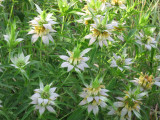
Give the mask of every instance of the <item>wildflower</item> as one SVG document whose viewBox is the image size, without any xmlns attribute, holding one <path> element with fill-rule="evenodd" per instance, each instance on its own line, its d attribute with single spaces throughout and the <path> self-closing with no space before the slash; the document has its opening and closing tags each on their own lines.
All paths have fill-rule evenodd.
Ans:
<svg viewBox="0 0 160 120">
<path fill-rule="evenodd" d="M 140 86 L 142 90 L 146 90 L 151 89 L 153 85 L 155 85 L 160 86 L 160 82 L 159 81 L 160 79 L 158 78 L 154 78 L 153 75 L 143 74 L 141 71 L 139 78 L 134 78 L 136 79 L 131 81 L 133 82 L 137 85 L 141 85 Z"/>
<path fill-rule="evenodd" d="M 135 90 L 131 90 L 127 91 L 124 91 L 125 95 L 124 97 L 118 97 L 116 98 L 121 101 L 115 102 L 113 103 L 115 104 L 113 104 L 116 109 L 114 109 L 111 107 L 109 107 L 110 111 L 109 110 L 108 115 L 113 115 L 115 114 L 121 117 L 119 118 L 122 120 L 131 120 L 133 118 L 133 114 L 132 116 L 133 112 L 138 118 L 141 118 L 140 111 L 140 105 L 142 105 L 142 99 L 146 94 L 147 96 L 147 92 L 144 92 L 140 93 L 139 91 Z"/>
<path fill-rule="evenodd" d="M 104 88 L 106 87 L 100 83 L 102 83 L 102 80 L 95 79 L 90 85 L 86 85 L 85 84 L 86 88 L 83 88 L 83 92 L 81 92 L 80 97 L 84 98 L 83 99 L 79 104 L 80 105 L 86 105 L 88 109 L 88 113 L 90 113 L 92 110 L 95 115 L 97 114 L 99 110 L 99 106 L 103 108 L 107 106 L 107 104 L 105 103 L 108 99 L 107 98 L 108 94 L 106 92 L 110 91 Z"/>
<path fill-rule="evenodd" d="M 108 2 L 108 4 L 104 2 L 106 1 L 102 0 L 104 1 L 98 0 L 99 1 L 95 0 L 90 0 L 92 1 L 87 1 L 87 5 L 85 5 L 83 9 L 82 8 L 83 13 L 81 12 L 77 12 L 78 15 L 82 15 L 82 17 L 78 20 L 77 21 L 77 22 L 82 23 L 86 25 L 92 24 L 94 21 L 92 16 L 94 15 L 95 16 L 105 16 L 107 11 L 107 7 L 111 6 L 110 5 Z"/>
<path fill-rule="evenodd" d="M 114 40 L 109 36 L 111 35 L 110 30 L 114 29 L 113 28 L 113 25 L 111 24 L 106 24 L 108 23 L 104 22 L 106 20 L 102 18 L 105 18 L 101 16 L 99 18 L 97 15 L 98 19 L 94 19 L 95 24 L 91 24 L 91 29 L 92 33 L 84 37 L 87 39 L 90 39 L 89 45 L 91 45 L 97 40 L 101 48 L 102 47 L 104 43 L 107 47 L 108 45 L 108 44 L 106 40 L 108 40 L 114 42 Z"/>
<path fill-rule="evenodd" d="M 111 62 L 111 65 L 109 66 L 114 67 L 118 67 L 122 72 L 123 70 L 123 68 L 130 69 L 129 65 L 133 63 L 132 60 L 132 58 L 129 58 L 125 59 L 125 56 L 120 57 L 122 56 L 117 56 L 114 52 L 113 56 L 114 54 L 114 57 Z"/>
<path fill-rule="evenodd" d="M 34 18 L 35 19 L 30 21 L 30 22 L 32 26 L 32 30 L 27 34 L 33 34 L 32 39 L 33 44 L 35 42 L 36 42 L 39 37 L 41 37 L 43 42 L 43 43 L 48 45 L 49 44 L 49 40 L 53 42 L 53 37 L 52 39 L 51 33 L 55 32 L 57 31 L 53 30 L 52 26 L 53 24 L 57 24 L 57 22 L 53 21 L 52 17 L 51 19 L 52 15 L 53 14 L 48 14 L 44 11 L 42 11 L 38 5 L 36 5 L 37 9 L 37 11 L 39 14 L 39 16 Z"/>
<path fill-rule="evenodd" d="M 55 113 L 55 111 L 53 107 L 55 104 L 56 106 L 55 101 L 58 96 L 59 96 L 56 92 L 55 94 L 56 87 L 51 88 L 51 86 L 52 84 L 44 86 L 42 82 L 40 82 L 40 89 L 35 89 L 34 92 L 35 90 L 35 94 L 31 96 L 31 97 L 32 102 L 30 103 L 35 105 L 35 109 L 38 109 L 41 116 L 44 112 L 46 108 L 49 112 L 51 112 Z"/>
<path fill-rule="evenodd" d="M 113 31 L 115 31 L 117 35 L 118 39 L 121 39 L 119 40 L 124 41 L 124 38 L 123 31 L 126 29 L 122 26 L 126 23 L 123 23 L 121 24 L 116 21 L 112 21 L 112 23 L 114 26 L 113 25 L 114 29 Z"/>
<path fill-rule="evenodd" d="M 135 42 L 137 43 L 141 45 L 141 46 L 145 46 L 145 48 L 148 48 L 146 49 L 151 50 L 152 46 L 153 48 L 157 48 L 156 47 L 157 40 L 156 42 L 155 38 L 142 34 L 144 33 L 139 32 L 139 35 L 136 36 L 136 39 L 139 39 Z"/>
<path fill-rule="evenodd" d="M 122 9 L 126 9 L 126 6 L 124 5 L 125 1 L 124 3 L 125 0 L 112 0 L 111 3 L 113 6 L 117 6 L 121 8 Z"/>
<path fill-rule="evenodd" d="M 18 69 L 22 69 L 29 63 L 28 59 L 29 61 L 30 55 L 27 55 L 26 58 L 22 52 L 21 54 L 19 54 L 11 58 L 11 60 L 13 64 L 10 64 L 13 66 Z"/>
<path fill-rule="evenodd" d="M 91 13 L 90 12 L 88 9 L 88 5 L 85 5 L 83 9 L 82 8 L 82 12 L 77 12 L 78 15 L 81 15 L 81 18 L 78 20 L 77 21 L 78 23 L 82 23 L 86 25 L 88 25 L 92 23 L 93 22 Z"/>
<path fill-rule="evenodd" d="M 67 62 L 63 62 L 61 65 L 62 69 L 64 67 L 68 67 L 68 72 L 72 70 L 74 67 L 75 71 L 80 72 L 81 69 L 83 72 L 85 67 L 88 68 L 90 67 L 84 62 L 87 62 L 89 59 L 89 57 L 82 57 L 92 49 L 90 48 L 88 48 L 84 50 L 81 52 L 80 51 L 79 47 L 78 47 L 76 48 L 75 48 L 73 52 L 67 50 L 67 52 L 69 56 L 70 57 L 63 55 L 62 55 L 59 57 Z"/>
</svg>

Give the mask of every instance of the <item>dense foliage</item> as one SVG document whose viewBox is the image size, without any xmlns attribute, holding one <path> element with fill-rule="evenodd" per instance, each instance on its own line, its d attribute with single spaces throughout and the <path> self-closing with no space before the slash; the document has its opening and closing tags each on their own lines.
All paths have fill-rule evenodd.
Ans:
<svg viewBox="0 0 160 120">
<path fill-rule="evenodd" d="M 160 59 L 159 46 L 160 35 L 159 30 L 160 26 L 160 4 L 159 0 L 0 0 L 0 30 L 1 37 L 0 44 L 0 119 L 3 120 L 120 120 L 160 120 Z"/>
</svg>

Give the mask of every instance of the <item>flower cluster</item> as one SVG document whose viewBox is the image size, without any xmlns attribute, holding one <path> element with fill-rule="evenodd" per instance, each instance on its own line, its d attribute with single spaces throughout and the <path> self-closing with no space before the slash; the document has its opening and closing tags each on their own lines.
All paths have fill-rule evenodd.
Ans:
<svg viewBox="0 0 160 120">
<path fill-rule="evenodd" d="M 67 62 L 63 62 L 61 65 L 61 67 L 68 67 L 68 72 L 72 70 L 74 67 L 75 71 L 80 72 L 80 70 L 83 70 L 84 71 L 85 66 L 86 68 L 90 67 L 84 62 L 87 62 L 89 59 L 89 57 L 82 57 L 92 49 L 90 48 L 88 48 L 84 50 L 81 52 L 79 47 L 78 47 L 74 49 L 73 52 L 67 50 L 67 52 L 69 56 L 70 57 L 63 55 L 62 55 L 59 57 Z"/>
<path fill-rule="evenodd" d="M 18 69 L 22 70 L 29 62 L 30 55 L 28 55 L 25 57 L 23 53 L 21 53 L 11 58 L 11 60 L 13 64 L 10 64 L 13 66 Z"/>
<path fill-rule="evenodd" d="M 111 3 L 111 5 L 116 6 L 117 6 L 122 9 L 126 9 L 126 6 L 124 5 L 125 1 L 124 3 L 125 0 L 112 0 Z"/>
<path fill-rule="evenodd" d="M 96 16 L 98 17 L 94 19 L 95 24 L 91 24 L 91 29 L 92 33 L 84 37 L 87 39 L 90 39 L 89 45 L 91 45 L 97 40 L 99 44 L 100 47 L 104 46 L 102 45 L 105 44 L 103 45 L 108 46 L 107 40 L 113 42 L 115 41 L 111 38 L 111 32 L 110 32 L 114 27 L 114 25 L 112 24 L 107 24 L 107 21 L 103 18 L 105 17 L 100 16 Z"/>
<path fill-rule="evenodd" d="M 141 73 L 139 77 L 140 78 L 134 78 L 136 79 L 131 81 L 133 82 L 137 85 L 141 85 L 140 86 L 142 90 L 146 90 L 151 89 L 154 84 L 158 86 L 160 86 L 160 81 L 159 83 L 160 78 L 154 78 L 153 75 L 150 75 Z"/>
<path fill-rule="evenodd" d="M 52 84 L 44 86 L 42 82 L 40 82 L 40 89 L 35 89 L 34 92 L 35 90 L 35 94 L 31 96 L 31 97 L 32 102 L 30 103 L 35 105 L 35 109 L 38 109 L 41 116 L 44 112 L 46 108 L 49 112 L 51 112 L 55 113 L 55 111 L 53 107 L 51 106 L 53 106 L 57 103 L 55 103 L 56 98 L 59 96 L 56 92 L 55 94 L 56 87 L 51 88 L 51 86 Z"/>
<path fill-rule="evenodd" d="M 127 58 L 126 60 L 124 56 L 120 57 L 122 56 L 116 56 L 118 55 L 114 54 L 113 53 L 114 57 L 111 62 L 111 66 L 110 64 L 111 67 L 116 67 L 122 71 L 123 71 L 125 67 L 125 69 L 130 69 L 130 66 L 129 65 L 133 63 L 132 60 L 132 58 Z"/>
<path fill-rule="evenodd" d="M 118 102 L 114 102 L 113 104 L 116 109 L 115 109 L 111 107 L 109 107 L 110 111 L 109 110 L 108 115 L 113 115 L 115 114 L 121 117 L 119 118 L 122 120 L 131 120 L 133 117 L 132 118 L 133 114 L 132 116 L 133 112 L 139 119 L 140 117 L 140 106 L 142 103 L 142 99 L 146 94 L 147 96 L 147 92 L 145 92 L 139 93 L 136 89 L 134 90 L 124 91 L 125 95 L 124 97 L 117 97 L 118 101 L 119 100 Z"/>
<path fill-rule="evenodd" d="M 52 27 L 53 24 L 57 24 L 57 22 L 53 21 L 52 17 L 51 19 L 52 15 L 53 14 L 47 14 L 46 11 L 42 11 L 38 5 L 36 5 L 37 9 L 37 11 L 39 14 L 39 16 L 34 18 L 34 20 L 31 20 L 30 23 L 32 26 L 32 30 L 27 34 L 33 34 L 32 39 L 33 44 L 35 42 L 36 42 L 39 37 L 41 37 L 43 42 L 43 43 L 48 45 L 49 44 L 49 40 L 53 42 L 53 37 L 52 39 L 51 33 L 56 32 Z"/>
<path fill-rule="evenodd" d="M 139 32 L 139 35 L 136 36 L 136 40 L 137 38 L 136 43 L 137 43 L 142 46 L 145 46 L 146 49 L 151 50 L 152 46 L 154 48 L 156 48 L 157 40 L 156 42 L 155 38 L 152 37 L 147 35 L 144 35 L 144 33 Z"/>
<path fill-rule="evenodd" d="M 104 88 L 106 87 L 100 83 L 103 81 L 97 79 L 94 81 L 89 85 L 85 85 L 86 87 L 87 88 L 83 88 L 83 92 L 80 95 L 81 98 L 82 96 L 83 100 L 78 104 L 81 105 L 87 105 L 88 109 L 88 113 L 90 113 L 92 110 L 95 115 L 97 114 L 99 110 L 99 106 L 103 107 L 102 108 L 106 107 L 107 104 L 105 103 L 107 100 L 107 98 L 108 94 L 106 92 L 110 91 Z"/>
</svg>

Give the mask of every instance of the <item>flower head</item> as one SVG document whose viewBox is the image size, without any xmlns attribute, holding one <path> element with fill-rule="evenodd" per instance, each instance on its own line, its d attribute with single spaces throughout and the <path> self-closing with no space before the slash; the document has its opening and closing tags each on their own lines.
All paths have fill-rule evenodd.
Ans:
<svg viewBox="0 0 160 120">
<path fill-rule="evenodd" d="M 22 69 L 30 62 L 28 61 L 30 57 L 30 55 L 27 55 L 26 58 L 22 52 L 21 54 L 19 54 L 11 58 L 11 60 L 13 64 L 10 64 L 16 68 L 21 69 Z"/>
<path fill-rule="evenodd" d="M 142 99 L 146 94 L 147 96 L 147 92 L 143 92 L 141 93 L 135 89 L 134 90 L 124 91 L 125 95 L 124 97 L 117 97 L 118 101 L 119 100 L 118 102 L 114 102 L 114 104 L 113 104 L 116 109 L 114 109 L 111 107 L 109 107 L 110 111 L 109 110 L 108 115 L 115 115 L 113 114 L 119 115 L 121 119 L 126 120 L 131 120 L 132 118 L 132 114 L 134 113 L 139 119 L 140 117 L 140 106 L 142 103 Z"/>
<path fill-rule="evenodd" d="M 103 81 L 96 79 L 89 85 L 86 85 L 86 88 L 83 88 L 83 92 L 81 92 L 80 97 L 84 98 L 83 99 L 79 104 L 80 105 L 86 105 L 88 109 L 88 113 L 90 113 L 92 110 L 95 115 L 97 114 L 99 110 L 99 106 L 101 106 L 103 108 L 107 106 L 107 104 L 105 103 L 107 100 L 107 98 L 108 94 L 106 92 L 110 91 L 104 88 L 106 87 L 100 83 Z"/>
<path fill-rule="evenodd" d="M 111 30 L 115 27 L 114 26 L 113 24 L 107 24 L 105 21 L 104 17 L 100 16 L 96 16 L 98 17 L 94 19 L 95 24 L 91 24 L 91 29 L 92 33 L 84 37 L 87 39 L 90 39 L 89 45 L 91 45 L 97 40 L 101 48 L 103 45 L 104 43 L 107 47 L 108 45 L 107 40 L 114 42 L 114 40 L 109 36 L 111 35 L 110 30 Z"/>
<path fill-rule="evenodd" d="M 111 67 L 118 67 L 122 72 L 124 68 L 129 69 L 130 69 L 129 65 L 133 63 L 132 60 L 132 58 L 127 58 L 126 60 L 124 56 L 120 57 L 122 56 L 117 56 L 114 52 L 113 56 L 114 54 L 114 57 L 111 62 Z"/>
<path fill-rule="evenodd" d="M 91 24 L 95 21 L 93 19 L 93 15 L 95 16 L 99 15 L 97 16 L 105 16 L 107 11 L 107 9 L 110 5 L 111 6 L 108 2 L 108 4 L 103 0 L 87 0 L 87 6 L 86 4 L 82 10 L 84 12 L 77 12 L 78 15 L 82 15 L 82 16 L 79 21 L 78 19 L 77 22 L 82 23 L 86 25 Z"/>
<path fill-rule="evenodd" d="M 35 42 L 36 42 L 39 37 L 41 37 L 44 44 L 49 44 L 49 40 L 51 40 L 53 43 L 53 39 L 50 33 L 56 32 L 57 31 L 53 30 L 52 26 L 53 24 L 57 24 L 57 22 L 53 21 L 52 17 L 51 19 L 52 15 L 53 14 L 47 14 L 46 11 L 42 11 L 38 5 L 36 5 L 37 9 L 37 11 L 39 14 L 39 16 L 34 18 L 34 20 L 31 20 L 30 23 L 32 26 L 32 30 L 27 34 L 33 34 L 32 39 L 33 44 Z"/>
<path fill-rule="evenodd" d="M 139 78 L 134 78 L 136 79 L 131 81 L 133 82 L 137 85 L 141 85 L 140 86 L 142 90 L 146 90 L 151 89 L 153 85 L 155 85 L 160 86 L 160 82 L 159 81 L 160 79 L 158 78 L 154 78 L 153 75 L 143 74 L 141 71 Z"/>
<path fill-rule="evenodd" d="M 49 112 L 51 112 L 55 113 L 55 111 L 52 106 L 56 105 L 55 104 L 55 101 L 58 96 L 59 96 L 56 92 L 55 94 L 56 87 L 51 88 L 51 83 L 50 85 L 46 85 L 45 88 L 42 82 L 40 82 L 40 89 L 35 89 L 34 92 L 35 90 L 35 94 L 31 96 L 31 97 L 32 102 L 30 103 L 35 105 L 35 109 L 39 109 L 39 112 L 41 116 L 44 112 L 46 108 Z"/>
<path fill-rule="evenodd" d="M 81 72 L 79 71 L 82 70 L 84 71 L 85 66 L 86 68 L 90 67 L 84 62 L 87 62 L 89 59 L 89 57 L 82 57 L 92 49 L 90 48 L 88 48 L 84 50 L 81 52 L 79 47 L 78 47 L 74 49 L 73 52 L 67 50 L 67 52 L 69 56 L 62 55 L 59 57 L 67 62 L 63 62 L 61 65 L 61 67 L 68 67 L 68 72 L 72 70 L 74 68 L 77 72 Z"/>
<path fill-rule="evenodd" d="M 156 42 L 155 38 L 142 34 L 144 33 L 139 32 L 139 35 L 136 36 L 136 39 L 139 39 L 135 42 L 137 43 L 141 45 L 141 46 L 145 46 L 145 48 L 148 48 L 146 49 L 151 50 L 152 46 L 154 48 L 156 48 L 157 40 Z"/>
<path fill-rule="evenodd" d="M 124 6 L 125 0 L 112 0 L 111 3 L 113 6 L 117 6 L 121 8 L 122 9 L 126 9 L 126 8 L 125 4 Z"/>
</svg>

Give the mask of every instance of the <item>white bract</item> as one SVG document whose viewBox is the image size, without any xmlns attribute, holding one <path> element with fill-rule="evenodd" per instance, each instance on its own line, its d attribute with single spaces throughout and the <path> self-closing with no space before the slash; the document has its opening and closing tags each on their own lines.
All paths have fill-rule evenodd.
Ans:
<svg viewBox="0 0 160 120">
<path fill-rule="evenodd" d="M 156 42 L 155 38 L 145 35 L 144 34 L 144 33 L 139 32 L 139 35 L 135 36 L 137 37 L 135 38 L 139 40 L 136 40 L 136 43 L 140 44 L 141 46 L 145 46 L 145 48 L 148 48 L 146 49 L 151 50 L 152 46 L 154 48 L 156 48 L 157 40 Z"/>
<path fill-rule="evenodd" d="M 33 43 L 36 42 L 39 37 L 41 37 L 43 42 L 43 43 L 48 45 L 49 44 L 49 40 L 53 42 L 53 37 L 52 39 L 51 33 L 56 32 L 52 27 L 53 24 L 57 24 L 57 22 L 53 21 L 53 19 L 51 18 L 53 14 L 48 14 L 44 11 L 42 11 L 38 5 L 36 5 L 37 9 L 37 11 L 40 15 L 39 16 L 34 18 L 34 20 L 31 20 L 30 23 L 32 26 L 32 30 L 27 34 L 33 34 L 32 39 L 31 39 Z"/>
<path fill-rule="evenodd" d="M 118 68 L 122 71 L 125 69 L 123 68 L 129 69 L 130 69 L 130 68 L 129 64 L 130 66 L 133 62 L 132 63 L 132 58 L 129 58 L 125 59 L 125 57 L 118 56 L 114 53 L 113 55 L 115 56 L 112 58 L 111 65 L 109 66 L 113 67 L 117 67 Z"/>
<path fill-rule="evenodd" d="M 19 33 L 16 28 L 16 22 L 12 22 L 12 25 L 11 23 L 9 28 L 8 26 L 6 30 L 6 35 L 4 35 L 4 39 L 7 43 L 8 47 L 12 49 L 13 48 L 17 46 L 18 44 L 19 43 L 25 39 L 21 38 L 18 38 L 18 35 Z"/>
<path fill-rule="evenodd" d="M 126 9 L 126 8 L 125 4 L 124 6 L 125 0 L 112 0 L 111 3 L 111 5 L 116 6 L 122 9 Z"/>
<path fill-rule="evenodd" d="M 108 115 L 118 115 L 120 116 L 120 120 L 132 120 L 133 116 L 132 114 L 134 113 L 139 119 L 141 118 L 140 111 L 140 106 L 142 103 L 142 99 L 146 94 L 147 96 L 147 92 L 141 92 L 143 93 L 138 92 L 135 90 L 130 90 L 128 91 L 124 91 L 125 95 L 124 97 L 117 97 L 118 101 L 119 100 L 118 102 L 114 102 L 113 104 L 116 109 L 115 109 L 111 107 L 107 107 L 111 110 L 108 113 Z"/>
<path fill-rule="evenodd" d="M 0 99 L 0 108 L 4 107 L 1 105 L 2 101 Z"/>
<path fill-rule="evenodd" d="M 66 67 L 69 69 L 67 70 L 68 72 L 71 71 L 74 67 L 75 71 L 80 72 L 80 70 L 84 71 L 84 68 L 89 68 L 89 67 L 86 63 L 89 59 L 89 57 L 82 57 L 92 49 L 90 48 L 88 48 L 84 50 L 81 52 L 80 51 L 79 47 L 75 48 L 73 52 L 67 50 L 67 52 L 69 56 L 63 55 L 62 55 L 59 57 L 67 62 L 63 62 L 61 65 L 62 68 Z"/>
<path fill-rule="evenodd" d="M 107 23 L 104 18 L 103 16 L 97 16 L 97 18 L 94 18 L 94 22 L 96 23 L 92 24 L 91 23 L 91 28 L 89 29 L 93 32 L 92 33 L 84 37 L 87 39 L 90 39 L 89 45 L 91 45 L 97 40 L 98 43 L 101 48 L 103 46 L 103 44 L 107 46 L 108 46 L 107 40 L 112 41 L 110 42 L 114 42 L 114 40 L 110 37 L 111 33 L 110 31 L 114 28 L 114 24 L 107 24 Z"/>
<path fill-rule="evenodd" d="M 154 79 L 153 75 L 150 75 L 141 73 L 139 77 L 140 78 L 135 78 L 135 80 L 130 81 L 133 82 L 137 85 L 140 85 L 141 89 L 142 90 L 146 90 L 151 89 L 153 85 L 156 85 L 160 87 L 160 81 L 159 83 L 160 79 L 159 77 L 155 78 Z"/>
<path fill-rule="evenodd" d="M 99 106 L 103 108 L 107 106 L 106 101 L 108 100 L 107 98 L 108 94 L 106 92 L 110 91 L 104 88 L 106 87 L 103 85 L 101 85 L 101 82 L 103 81 L 96 80 L 89 85 L 85 85 L 86 87 L 87 88 L 83 88 L 83 92 L 81 92 L 80 97 L 84 98 L 83 99 L 79 104 L 80 105 L 84 105 L 88 108 L 88 112 L 89 114 L 92 110 L 95 115 L 98 114 L 99 108 Z"/>
<path fill-rule="evenodd" d="M 56 87 L 51 88 L 51 83 L 50 85 L 46 85 L 45 88 L 42 82 L 40 82 L 40 89 L 35 89 L 34 92 L 35 90 L 35 94 L 31 96 L 32 102 L 30 103 L 35 105 L 35 109 L 38 109 L 41 116 L 44 112 L 46 108 L 49 112 L 55 113 L 55 111 L 53 107 L 55 104 L 56 106 L 55 101 L 59 95 L 56 93 L 55 94 Z"/>
<path fill-rule="evenodd" d="M 13 64 L 10 64 L 16 68 L 21 69 L 23 69 L 29 62 L 30 55 L 27 55 L 26 58 L 22 52 L 21 54 L 19 54 L 11 58 L 11 60 Z"/>
<path fill-rule="evenodd" d="M 77 21 L 77 22 L 82 23 L 86 25 L 94 23 L 93 22 L 93 15 L 95 16 L 99 15 L 100 16 L 105 16 L 108 9 L 107 8 L 111 6 L 111 5 L 103 0 L 91 0 L 89 1 L 87 0 L 87 6 L 86 4 L 82 10 L 84 12 L 77 12 L 78 15 L 82 15 L 82 17 L 78 20 Z"/>
<path fill-rule="evenodd" d="M 10 34 L 6 34 L 8 35 L 4 35 L 4 39 L 11 48 L 12 45 L 15 46 L 19 43 L 25 39 L 21 38 L 17 38 L 17 35 L 13 36 Z"/>
</svg>

